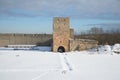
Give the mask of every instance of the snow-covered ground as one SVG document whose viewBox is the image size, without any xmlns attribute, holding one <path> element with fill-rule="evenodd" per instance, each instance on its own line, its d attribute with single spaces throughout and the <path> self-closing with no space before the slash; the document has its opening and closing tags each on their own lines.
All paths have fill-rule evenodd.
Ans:
<svg viewBox="0 0 120 80">
<path fill-rule="evenodd" d="M 62 53 L 57 53 L 45 51 L 43 53 L 43 51 L 21 50 L 0 50 L 0 80 L 120 80 L 120 59 L 120 55 L 115 53 L 114 54 L 113 48 L 116 50 L 113 46 L 105 45 L 107 46 L 102 46 L 98 48 L 98 50 L 81 51 L 78 52 L 78 51 Z M 118 47 L 117 48 L 118 50 Z"/>
</svg>

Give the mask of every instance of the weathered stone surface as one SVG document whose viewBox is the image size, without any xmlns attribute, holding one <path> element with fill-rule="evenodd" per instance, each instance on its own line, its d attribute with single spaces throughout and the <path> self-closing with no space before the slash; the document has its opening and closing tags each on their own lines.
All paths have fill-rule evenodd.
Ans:
<svg viewBox="0 0 120 80">
<path fill-rule="evenodd" d="M 97 43 L 98 45 L 98 41 L 86 39 L 71 39 L 70 42 L 70 51 L 75 51 L 76 50 L 81 51 L 79 50 L 84 50 L 96 47 L 98 46 Z"/>
<path fill-rule="evenodd" d="M 52 46 L 52 50 L 55 52 L 57 52 L 59 48 L 62 48 L 63 50 L 63 47 L 65 52 L 79 50 L 77 51 L 88 49 L 95 47 L 97 47 L 98 41 L 86 39 L 74 39 L 74 29 L 70 29 L 70 22 L 68 17 L 55 17 L 53 20 L 53 35 L 47 34 L 0 34 L 0 47 L 3 47 L 9 45 L 32 45 L 47 46 Z"/>
<path fill-rule="evenodd" d="M 74 39 L 74 29 L 70 29 L 69 26 L 70 26 L 69 23 L 69 18 L 59 17 L 55 17 L 53 20 L 53 51 L 56 52 L 57 52 L 59 47 L 62 46 L 65 50 L 66 51 L 72 51 L 79 50 L 77 51 L 88 49 L 95 47 L 97 47 L 98 42 L 94 40 L 82 39 Z"/>
<path fill-rule="evenodd" d="M 40 45 L 51 46 L 52 42 L 52 35 L 48 34 L 0 34 L 0 47 L 3 47 L 9 45 Z"/>
<path fill-rule="evenodd" d="M 70 38 L 73 39 L 74 39 L 74 29 L 70 29 Z"/>
<path fill-rule="evenodd" d="M 67 18 L 55 17 L 53 21 L 53 51 L 56 52 L 57 52 L 59 47 L 61 46 L 64 47 L 65 51 L 69 51 L 69 41 L 70 35 L 69 22 L 69 18 Z"/>
</svg>

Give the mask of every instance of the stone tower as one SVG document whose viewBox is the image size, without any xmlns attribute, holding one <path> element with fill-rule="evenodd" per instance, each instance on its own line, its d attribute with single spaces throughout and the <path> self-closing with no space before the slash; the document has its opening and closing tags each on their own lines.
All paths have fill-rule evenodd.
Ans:
<svg viewBox="0 0 120 80">
<path fill-rule="evenodd" d="M 60 17 L 54 17 L 53 22 L 53 51 L 56 52 L 65 52 L 69 51 L 69 44 L 70 32 L 69 25 L 70 27 L 69 23 L 69 19 L 67 16 L 66 18 Z"/>
</svg>

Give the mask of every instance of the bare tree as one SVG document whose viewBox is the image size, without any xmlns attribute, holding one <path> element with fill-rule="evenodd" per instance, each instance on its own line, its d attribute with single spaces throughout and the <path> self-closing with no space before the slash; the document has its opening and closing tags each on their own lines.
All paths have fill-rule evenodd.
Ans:
<svg viewBox="0 0 120 80">
<path fill-rule="evenodd" d="M 82 34 L 77 35 L 76 39 L 77 38 L 86 39 L 93 39 L 98 41 L 100 45 L 101 44 L 106 44 L 107 43 L 111 45 L 116 43 L 120 43 L 120 29 L 113 29 L 115 28 L 108 30 L 106 30 L 106 31 L 101 28 L 94 27 L 92 28 L 87 32 L 86 31 L 82 32 Z"/>
<path fill-rule="evenodd" d="M 102 34 L 104 32 L 102 28 L 92 27 L 94 28 L 91 28 L 89 32 L 91 33 L 89 34 Z"/>
</svg>

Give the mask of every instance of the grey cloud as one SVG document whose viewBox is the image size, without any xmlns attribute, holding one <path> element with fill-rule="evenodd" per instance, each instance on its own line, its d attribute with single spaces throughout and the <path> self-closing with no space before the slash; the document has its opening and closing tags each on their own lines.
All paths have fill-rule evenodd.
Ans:
<svg viewBox="0 0 120 80">
<path fill-rule="evenodd" d="M 10 11 L 12 9 L 16 9 L 20 10 L 18 9 L 25 11 L 33 12 L 34 14 L 31 15 L 42 16 L 42 15 L 49 16 L 57 16 L 55 15 L 62 16 L 78 17 L 83 18 L 116 18 L 120 19 L 120 0 L 0 0 L 0 14 L 6 14 L 5 12 L 9 10 Z M 28 15 L 30 15 L 32 14 L 26 13 L 24 14 Z M 15 13 L 11 11 L 11 13 L 12 13 L 14 14 Z M 22 12 L 21 16 L 23 14 Z M 19 14 L 20 16 L 20 13 Z"/>
</svg>

